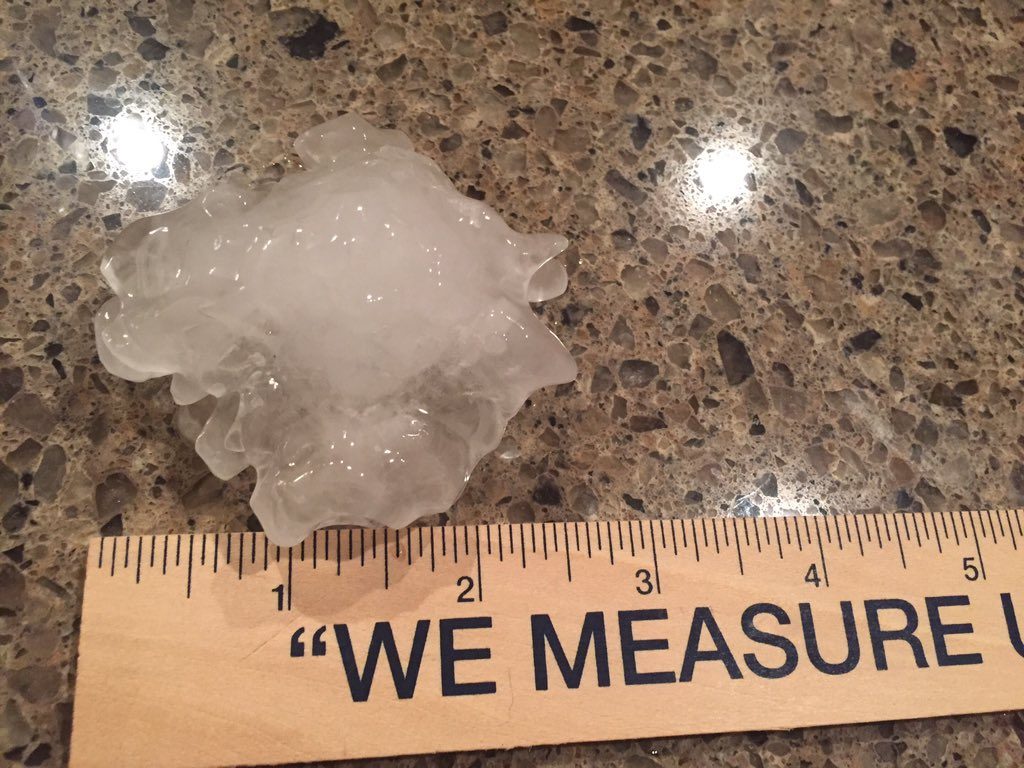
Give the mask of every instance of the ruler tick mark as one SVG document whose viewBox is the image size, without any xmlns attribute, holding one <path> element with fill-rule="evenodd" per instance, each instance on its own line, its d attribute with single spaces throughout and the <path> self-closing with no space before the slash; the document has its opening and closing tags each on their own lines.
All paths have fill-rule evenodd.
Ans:
<svg viewBox="0 0 1024 768">
<path fill-rule="evenodd" d="M 936 516 L 935 512 L 931 512 L 932 524 L 935 534 L 935 539 L 937 546 L 939 554 L 943 553 L 941 537 L 939 533 L 938 527 L 938 523 L 936 521 Z"/>
<path fill-rule="evenodd" d="M 592 558 L 592 549 L 591 540 L 590 525 L 589 521 L 585 523 L 585 527 L 587 548 L 587 555 L 588 559 Z M 577 529 L 577 537 L 578 535 L 578 527 Z"/>
<path fill-rule="evenodd" d="M 244 533 L 239 533 L 238 568 L 238 579 L 241 580 L 243 571 L 244 553 Z"/>
<path fill-rule="evenodd" d="M 906 571 L 907 567 L 904 550 L 898 522 L 894 522 L 894 526 L 896 533 L 896 537 L 899 548 L 900 555 L 902 566 Z"/>
<path fill-rule="evenodd" d="M 833 525 L 835 529 L 836 539 L 840 551 L 843 551 L 844 548 L 842 536 L 842 533 L 839 527 L 838 517 L 834 516 L 831 517 Z M 826 529 L 828 529 L 828 521 L 826 518 L 825 526 L 826 524 Z"/>
<path fill-rule="evenodd" d="M 856 532 L 857 540 L 860 554 L 862 557 L 865 555 L 861 533 L 859 525 L 859 515 L 853 515 L 855 532 Z"/>
<path fill-rule="evenodd" d="M 232 538 L 229 532 L 226 536 L 226 564 L 230 564 L 231 560 L 231 544 Z"/>
<path fill-rule="evenodd" d="M 688 548 L 688 539 L 685 527 L 685 520 L 681 519 L 679 521 L 679 526 L 682 536 L 684 549 Z"/>
<path fill-rule="evenodd" d="M 925 536 L 926 541 L 931 541 L 931 536 L 928 524 L 928 516 L 922 512 L 921 515 L 922 522 L 922 526 Z M 934 516 L 934 512 L 930 514 Z M 936 533 L 937 536 L 937 530 Z"/>
<path fill-rule="evenodd" d="M 288 547 L 288 560 L 287 583 L 287 608 L 290 612 L 292 605 L 292 586 L 293 564 L 293 547 Z"/>
<path fill-rule="evenodd" d="M 487 524 L 486 528 L 487 534 L 487 553 L 489 556 L 492 555 L 491 526 Z"/>
<path fill-rule="evenodd" d="M 389 583 L 388 538 L 389 531 L 386 527 L 384 530 L 384 545 L 383 549 L 384 553 L 383 557 L 384 565 L 384 586 L 385 590 L 389 589 Z"/>
<path fill-rule="evenodd" d="M 216 573 L 218 569 L 218 564 L 219 556 L 218 558 L 219 544 L 219 533 L 216 533 L 214 539 L 213 572 Z"/>
<path fill-rule="evenodd" d="M 315 571 L 317 569 L 318 561 L 318 540 L 317 533 L 315 530 L 312 539 L 312 567 Z"/>
<path fill-rule="evenodd" d="M 520 538 L 521 566 L 524 570 L 526 567 L 526 557 L 525 536 L 525 532 L 522 522 L 519 525 Z"/>
<path fill-rule="evenodd" d="M 826 587 L 830 586 L 826 559 L 822 540 L 818 523 L 818 519 L 816 516 L 814 520 L 815 525 L 816 539 L 818 544 L 819 554 L 821 559 L 823 576 L 824 578 Z M 810 543 L 810 531 L 809 524 L 807 528 L 808 538 L 808 543 Z M 804 520 L 807 524 L 807 519 L 805 516 Z M 827 531 L 827 523 L 826 525 L 826 533 Z"/>
<path fill-rule="evenodd" d="M 701 520 L 702 530 L 705 549 L 709 549 L 709 541 L 707 533 L 706 518 L 702 517 Z"/>
<path fill-rule="evenodd" d="M 652 546 L 653 562 L 655 577 L 655 587 L 658 594 L 661 594 L 660 577 L 660 572 L 657 551 L 657 547 L 654 538 L 653 521 L 649 521 Z"/>
<path fill-rule="evenodd" d="M 627 526 L 629 535 L 630 553 L 631 557 L 635 559 L 635 549 L 633 529 L 633 521 L 631 520 L 627 522 Z"/>
<path fill-rule="evenodd" d="M 138 540 L 137 555 L 136 572 L 135 579 L 136 583 L 140 583 L 141 571 L 141 562 L 142 556 L 143 540 L 141 535 Z"/>
<path fill-rule="evenodd" d="M 112 551 L 111 558 L 110 575 L 113 576 L 115 570 L 117 558 L 117 544 L 118 540 L 115 538 L 112 543 Z"/>
<path fill-rule="evenodd" d="M 1009 518 L 1009 513 L 1007 510 L 1007 531 L 1008 529 L 1011 540 L 1014 551 L 1018 549 L 1016 535 L 1014 532 L 1012 523 Z"/>
<path fill-rule="evenodd" d="M 691 518 L 691 531 L 694 544 L 695 554 L 697 564 L 700 562 L 700 555 L 699 544 L 696 529 L 695 522 L 693 518 Z M 706 542 L 706 530 L 705 532 L 705 544 Z M 703 518 L 702 523 L 703 525 Z"/>
<path fill-rule="evenodd" d="M 130 537 L 125 537 L 124 569 L 127 570 L 129 565 L 130 547 L 131 540 Z"/>
<path fill-rule="evenodd" d="M 975 526 L 973 512 L 969 512 L 968 516 L 970 520 L 976 550 L 981 568 L 982 579 L 987 581 L 987 576 L 985 564 Z"/>
<path fill-rule="evenodd" d="M 256 560 L 256 539 L 257 541 L 256 533 L 252 531 L 250 545 L 251 543 L 251 564 L 255 564 Z"/>
<path fill-rule="evenodd" d="M 150 561 L 150 565 L 151 570 L 154 566 L 155 562 L 156 536 L 150 537 L 151 544 Z"/>
<path fill-rule="evenodd" d="M 365 538 L 364 529 L 360 528 L 359 530 L 360 548 L 360 567 L 365 567 Z M 443 542 L 443 536 L 442 538 L 442 544 Z"/>
<path fill-rule="evenodd" d="M 180 566 L 181 542 L 181 537 L 179 534 L 176 538 L 176 540 L 175 567 Z"/>
<path fill-rule="evenodd" d="M 803 548 L 802 536 L 801 535 L 799 522 L 794 520 L 794 526 L 796 534 L 797 542 L 799 551 L 802 552 Z"/>
<path fill-rule="evenodd" d="M 162 568 L 162 574 L 166 575 L 167 568 L 168 546 L 168 536 L 166 535 L 164 536 L 163 545 Z"/>
<path fill-rule="evenodd" d="M 601 530 L 600 521 L 595 521 L 594 526 L 596 533 L 597 543 L 597 547 L 598 551 L 603 551 L 603 544 Z"/>
<path fill-rule="evenodd" d="M 755 540 L 757 551 L 760 553 L 762 549 L 759 531 L 755 520 L 753 525 L 755 536 Z M 748 518 L 744 518 L 744 530 L 747 546 L 750 545 L 747 522 Z"/>
<path fill-rule="evenodd" d="M 565 550 L 566 564 L 568 581 L 572 583 L 572 572 L 570 554 L 570 546 L 568 536 L 567 522 L 563 522 L 563 531 Z M 557 535 L 556 537 L 556 543 L 557 541 Z"/>
<path fill-rule="evenodd" d="M 264 571 L 268 570 L 268 564 L 269 560 L 268 556 L 269 552 L 269 541 L 264 534 L 263 541 L 264 539 L 264 558 L 263 569 Z"/>
<path fill-rule="evenodd" d="M 778 525 L 778 517 L 773 515 L 773 524 L 775 531 L 775 537 L 779 555 L 781 561 L 784 557 L 782 546 L 782 542 Z"/>
<path fill-rule="evenodd" d="M 435 553 L 434 532 L 434 528 L 432 525 L 430 528 L 430 551 L 431 571 L 434 572 L 435 570 Z"/>
<path fill-rule="evenodd" d="M 606 521 L 607 527 L 607 532 L 608 538 L 610 559 L 610 563 L 614 566 L 614 544 L 610 525 L 610 521 Z"/>
<path fill-rule="evenodd" d="M 998 539 L 995 530 L 995 526 L 993 522 L 991 510 L 986 510 L 986 514 L 989 520 L 989 526 L 992 532 L 993 544 L 998 544 Z M 979 512 L 979 519 L 981 516 Z"/>
<path fill-rule="evenodd" d="M 852 544 L 852 537 L 850 525 L 849 520 L 850 515 L 844 513 L 843 518 L 844 526 L 848 543 Z"/>
<path fill-rule="evenodd" d="M 406 529 L 407 539 L 406 545 L 407 555 L 407 565 L 412 566 L 412 557 L 411 534 L 411 528 L 407 527 Z"/>
<path fill-rule="evenodd" d="M 912 513 L 911 515 L 914 525 L 914 530 L 916 542 L 918 547 L 921 548 L 922 545 L 922 541 L 920 537 L 920 533 L 917 521 L 917 517 L 916 513 Z M 909 530 L 908 532 L 908 541 L 909 539 Z"/>
<path fill-rule="evenodd" d="M 377 531 L 375 528 L 371 530 L 371 547 L 372 559 L 377 559 Z"/>
<path fill-rule="evenodd" d="M 552 522 L 552 540 L 555 553 L 559 551 L 559 546 L 557 534 L 557 530 L 556 523 Z"/>
<path fill-rule="evenodd" d="M 192 575 L 193 553 L 193 534 L 189 534 L 189 541 L 188 563 L 187 578 L 187 592 L 186 597 L 190 600 L 192 588 Z"/>
<path fill-rule="evenodd" d="M 206 547 L 207 535 L 203 533 L 200 548 L 200 566 L 205 566 L 206 558 Z"/>
<path fill-rule="evenodd" d="M 418 533 L 418 543 L 419 557 L 422 558 L 424 554 L 423 539 L 423 526 L 419 526 L 417 529 Z"/>
<path fill-rule="evenodd" d="M 761 518 L 764 530 L 765 539 L 765 543 L 767 547 L 771 547 L 771 536 L 767 517 L 763 517 Z M 755 528 L 756 526 L 756 520 L 755 522 Z"/>
<path fill-rule="evenodd" d="M 734 516 L 732 519 L 738 559 L 740 575 L 744 576 L 744 569 L 741 549 L 742 549 L 738 534 L 736 519 Z M 723 528 L 726 528 L 726 526 L 723 521 Z"/>
<path fill-rule="evenodd" d="M 335 529 L 335 546 L 336 572 L 336 576 L 340 576 L 341 570 L 341 529 Z"/>
<path fill-rule="evenodd" d="M 724 545 L 727 549 L 730 545 L 728 526 L 727 521 L 723 519 L 722 524 L 724 541 Z M 714 526 L 714 519 L 713 524 Z"/>
<path fill-rule="evenodd" d="M 713 518 L 711 521 L 712 529 L 714 535 L 714 539 L 715 547 L 716 554 L 720 554 L 720 550 L 718 536 L 717 527 L 717 518 Z"/>
<path fill-rule="evenodd" d="M 996 510 L 996 520 L 998 523 L 1001 537 L 1006 538 L 1006 529 L 1003 524 L 1002 519 L 1002 510 Z M 989 511 L 990 523 L 991 525 L 991 511 Z M 995 530 L 994 523 L 993 525 L 993 531 Z"/>
<path fill-rule="evenodd" d="M 790 533 L 789 522 L 788 518 L 783 518 L 784 523 L 784 527 L 786 534 L 786 540 L 787 546 L 791 546 L 792 541 Z M 799 531 L 798 526 L 797 527 L 797 531 Z"/>
<path fill-rule="evenodd" d="M 498 538 L 499 562 L 503 562 L 503 541 L 502 528 L 499 523 L 497 527 Z"/>
<path fill-rule="evenodd" d="M 469 543 L 468 528 L 463 527 L 464 541 L 464 554 L 469 557 L 470 552 Z"/>
<path fill-rule="evenodd" d="M 480 546 L 480 537 L 479 526 L 475 526 L 476 567 L 477 573 L 477 585 L 478 599 L 481 603 L 483 599 L 482 586 L 482 562 Z M 468 548 L 468 528 L 465 532 L 466 543 Z"/>
<path fill-rule="evenodd" d="M 98 562 L 98 566 L 101 570 L 103 566 L 103 558 L 104 552 L 105 538 L 101 538 L 100 540 Z"/>
<path fill-rule="evenodd" d="M 678 556 L 678 550 L 675 523 L 674 519 L 670 521 L 669 526 L 671 535 L 673 551 L 674 556 Z"/>
<path fill-rule="evenodd" d="M 1024 528 L 1022 528 L 1022 524 L 1020 514 L 1020 510 L 1014 510 L 1014 514 L 1017 524 L 1018 534 L 1024 537 Z"/>
</svg>

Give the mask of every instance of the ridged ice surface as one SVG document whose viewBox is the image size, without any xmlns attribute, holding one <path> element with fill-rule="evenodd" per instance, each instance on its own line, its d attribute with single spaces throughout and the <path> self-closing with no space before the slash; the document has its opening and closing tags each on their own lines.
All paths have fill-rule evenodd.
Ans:
<svg viewBox="0 0 1024 768">
<path fill-rule="evenodd" d="M 262 190 L 227 181 L 176 211 L 136 221 L 115 241 L 101 268 L 115 295 L 99 311 L 95 325 L 100 359 L 112 373 L 135 382 L 172 374 L 172 395 L 182 407 L 178 421 L 212 471 L 225 480 L 252 464 L 259 477 L 250 503 L 271 538 L 282 545 L 296 542 L 318 527 L 335 523 L 404 525 L 423 515 L 444 511 L 458 498 L 475 464 L 498 444 L 506 424 L 534 389 L 574 379 L 576 364 L 557 338 L 537 319 L 527 303 L 557 296 L 566 288 L 566 272 L 555 256 L 567 246 L 561 235 L 514 233 L 490 206 L 461 195 L 432 161 L 415 153 L 405 134 L 376 128 L 350 114 L 300 135 L 295 146 L 305 168 Z"/>
</svg>

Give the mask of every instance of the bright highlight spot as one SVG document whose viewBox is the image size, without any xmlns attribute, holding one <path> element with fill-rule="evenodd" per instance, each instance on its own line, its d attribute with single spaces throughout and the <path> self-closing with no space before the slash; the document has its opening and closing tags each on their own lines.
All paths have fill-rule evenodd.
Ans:
<svg viewBox="0 0 1024 768">
<path fill-rule="evenodd" d="M 748 153 L 734 148 L 709 149 L 698 157 L 695 164 L 697 177 L 706 198 L 712 204 L 724 203 L 738 197 L 745 197 L 749 192 L 746 183 L 746 175 L 752 171 L 752 164 Z"/>
<path fill-rule="evenodd" d="M 148 176 L 160 167 L 171 147 L 170 139 L 155 126 L 136 115 L 126 115 L 122 114 L 112 123 L 110 138 L 108 144 L 112 157 L 133 177 Z"/>
</svg>

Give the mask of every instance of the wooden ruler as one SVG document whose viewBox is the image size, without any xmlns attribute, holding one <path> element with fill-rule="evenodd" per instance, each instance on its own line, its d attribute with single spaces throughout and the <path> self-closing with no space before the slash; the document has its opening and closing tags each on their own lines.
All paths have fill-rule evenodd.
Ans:
<svg viewBox="0 0 1024 768">
<path fill-rule="evenodd" d="M 1024 708 L 1024 512 L 1001 511 L 550 523 L 321 531 L 297 547 L 278 548 L 256 533 L 97 538 L 90 544 L 81 631 L 71 756 L 71 766 L 220 766 L 279 763 L 871 721 Z"/>
</svg>

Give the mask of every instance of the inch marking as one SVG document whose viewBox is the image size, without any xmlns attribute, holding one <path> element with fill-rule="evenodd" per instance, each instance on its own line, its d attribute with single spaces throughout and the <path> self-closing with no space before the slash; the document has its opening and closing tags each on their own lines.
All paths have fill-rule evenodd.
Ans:
<svg viewBox="0 0 1024 768">
<path fill-rule="evenodd" d="M 815 516 L 815 529 L 819 552 L 821 559 L 823 574 L 825 581 L 826 587 L 830 586 L 825 555 L 822 541 L 818 524 L 818 518 Z M 804 517 L 805 525 L 808 519 Z M 809 526 L 807 530 L 809 537 Z"/>
<path fill-rule="evenodd" d="M 482 582 L 482 568 L 480 548 L 480 539 L 479 526 L 476 526 L 476 554 L 477 576 L 477 583 L 478 599 L 481 603 L 483 601 Z M 466 546 L 468 547 L 468 530 L 465 531 Z"/>
<path fill-rule="evenodd" d="M 972 532 L 974 535 L 975 546 L 981 568 L 982 578 L 983 580 L 987 580 L 987 574 L 983 556 L 981 552 L 980 541 L 977 535 L 975 527 L 973 512 L 967 513 L 971 523 Z"/>
<path fill-rule="evenodd" d="M 648 520 L 649 524 L 651 538 L 653 558 L 653 563 L 655 578 L 655 585 L 657 593 L 661 595 L 660 575 L 660 571 L 657 552 L 657 545 L 654 536 L 653 521 Z M 642 524 L 641 522 L 640 527 L 642 532 Z"/>
</svg>

